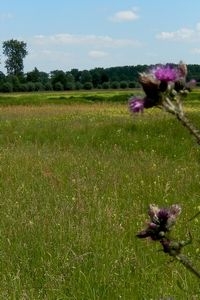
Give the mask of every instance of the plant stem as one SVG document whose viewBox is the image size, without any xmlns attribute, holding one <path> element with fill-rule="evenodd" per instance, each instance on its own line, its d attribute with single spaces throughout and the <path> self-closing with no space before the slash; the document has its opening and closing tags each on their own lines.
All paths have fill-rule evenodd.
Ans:
<svg viewBox="0 0 200 300">
<path fill-rule="evenodd" d="M 189 131 L 196 139 L 198 144 L 200 144 L 200 130 L 197 129 L 191 122 L 184 114 L 181 114 L 177 113 L 176 116 L 178 120 L 182 123 L 184 127 L 186 127 Z"/>
<path fill-rule="evenodd" d="M 179 261 L 188 269 L 195 275 L 199 278 L 200 278 L 200 272 L 195 269 L 192 264 L 187 257 L 181 254 L 175 256 L 178 261 Z"/>
<path fill-rule="evenodd" d="M 176 116 L 177 119 L 182 123 L 184 127 L 186 127 L 189 131 L 196 139 L 198 144 L 200 144 L 200 130 L 197 129 L 192 123 L 185 115 L 183 110 L 181 101 L 176 100 L 176 105 L 173 104 L 171 100 L 167 97 L 163 99 L 162 105 L 166 111 Z"/>
</svg>

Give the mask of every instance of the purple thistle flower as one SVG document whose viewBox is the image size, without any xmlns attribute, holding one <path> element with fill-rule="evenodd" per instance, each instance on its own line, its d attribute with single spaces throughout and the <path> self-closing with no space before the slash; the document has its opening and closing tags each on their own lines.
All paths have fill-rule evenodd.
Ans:
<svg viewBox="0 0 200 300">
<path fill-rule="evenodd" d="M 155 68 L 151 71 L 153 75 L 154 75 L 157 80 L 169 82 L 172 81 L 172 82 L 176 81 L 179 77 L 179 73 L 177 69 L 172 67 L 168 65 L 162 65 Z"/>
<path fill-rule="evenodd" d="M 140 73 L 139 80 L 140 84 L 141 84 L 146 96 L 144 99 L 144 107 L 147 108 L 149 108 L 158 105 L 160 101 L 160 88 L 161 82 L 154 77 L 153 74 L 149 73 Z"/>
<path fill-rule="evenodd" d="M 181 213 L 181 209 L 179 205 L 173 205 L 169 208 L 160 208 L 153 204 L 149 206 L 149 208 L 148 213 L 150 218 L 150 222 L 148 223 L 148 227 L 137 234 L 137 237 L 142 238 L 150 237 L 153 240 L 159 240 L 165 236 L 165 233 L 169 232 L 172 226 L 175 224 L 177 216 Z"/>
<path fill-rule="evenodd" d="M 140 98 L 135 97 L 131 97 L 133 98 L 130 98 L 129 103 L 129 108 L 132 113 L 136 113 L 143 112 L 144 108 L 144 100 Z"/>
<path fill-rule="evenodd" d="M 196 81 L 197 80 L 193 79 L 191 80 L 187 83 L 186 84 L 186 89 L 190 90 L 196 86 Z"/>
</svg>

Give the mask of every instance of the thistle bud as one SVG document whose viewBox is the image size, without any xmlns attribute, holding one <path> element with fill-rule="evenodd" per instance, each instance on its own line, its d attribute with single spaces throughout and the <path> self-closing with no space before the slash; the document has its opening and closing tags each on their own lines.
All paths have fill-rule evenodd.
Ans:
<svg viewBox="0 0 200 300">
<path fill-rule="evenodd" d="M 187 75 L 187 65 L 182 62 L 180 62 L 178 66 L 179 75 L 181 78 L 185 78 Z"/>
</svg>

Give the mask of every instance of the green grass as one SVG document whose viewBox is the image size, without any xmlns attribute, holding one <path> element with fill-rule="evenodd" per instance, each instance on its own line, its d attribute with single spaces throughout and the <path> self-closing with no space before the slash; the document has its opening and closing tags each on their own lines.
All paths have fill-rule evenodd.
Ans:
<svg viewBox="0 0 200 300">
<path fill-rule="evenodd" d="M 84 91 L 50 92 L 45 92 L 23 93 L 9 93 L 5 94 L 1 93 L 0 96 L 0 106 L 17 105 L 35 105 L 56 104 L 65 104 L 84 103 L 88 103 L 90 104 L 94 102 L 116 102 L 121 103 L 127 102 L 127 98 L 133 95 L 133 93 L 139 94 L 142 92 L 136 88 L 134 91 L 130 90 L 107 90 L 109 91 L 102 90 Z"/>
<path fill-rule="evenodd" d="M 173 234 L 183 240 L 189 229 L 194 239 L 193 244 L 184 249 L 184 253 L 190 256 L 200 271 L 199 254 L 199 218 L 188 223 L 188 219 L 196 213 L 200 204 L 200 177 L 199 173 L 200 155 L 200 148 L 186 130 L 171 116 L 155 109 L 149 110 L 142 116 L 133 117 L 129 115 L 126 105 L 110 103 L 86 104 L 75 103 L 70 105 L 16 106 L 0 107 L 0 197 L 0 258 L 1 262 L 0 281 L 0 299 L 75 299 L 79 300 L 134 299 L 155 300 L 167 297 L 174 299 L 200 299 L 200 286 L 197 278 L 177 262 L 171 262 L 169 257 L 158 251 L 160 247 L 152 241 L 137 240 L 135 236 L 145 225 L 147 207 L 151 203 L 167 206 L 173 203 L 179 203 L 183 210 Z M 189 117 L 200 127 L 198 104 L 188 104 L 187 108 Z"/>
</svg>

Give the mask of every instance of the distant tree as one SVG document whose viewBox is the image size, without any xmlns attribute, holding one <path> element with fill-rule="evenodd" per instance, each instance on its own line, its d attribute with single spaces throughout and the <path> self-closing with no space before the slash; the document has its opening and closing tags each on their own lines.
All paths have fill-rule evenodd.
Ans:
<svg viewBox="0 0 200 300">
<path fill-rule="evenodd" d="M 13 88 L 12 83 L 8 82 L 6 82 L 2 85 L 1 90 L 1 91 L 6 93 L 13 92 Z"/>
<path fill-rule="evenodd" d="M 9 75 L 6 77 L 6 81 L 10 83 L 11 83 L 13 91 L 16 92 L 20 91 L 20 82 L 18 76 L 14 75 Z"/>
<path fill-rule="evenodd" d="M 0 71 L 0 84 L 4 82 L 6 78 L 5 74 L 4 73 Z"/>
<path fill-rule="evenodd" d="M 7 58 L 5 62 L 5 67 L 7 70 L 7 74 L 10 75 L 14 75 L 19 76 L 23 74 L 23 70 L 24 68 L 23 64 L 23 60 L 26 56 L 28 53 L 26 49 L 27 46 L 25 42 L 12 39 L 11 40 L 5 41 L 3 43 L 3 53 Z"/>
<path fill-rule="evenodd" d="M 79 81 L 80 79 L 81 71 L 77 70 L 79 69 L 73 68 L 73 70 L 72 68 L 70 72 L 74 77 L 75 82 Z"/>
<path fill-rule="evenodd" d="M 113 89 L 118 89 L 119 87 L 120 86 L 118 81 L 113 81 L 112 83 L 111 81 L 110 87 Z"/>
<path fill-rule="evenodd" d="M 120 84 L 120 88 L 124 89 L 128 87 L 128 83 L 125 81 L 121 81 Z"/>
<path fill-rule="evenodd" d="M 54 90 L 59 91 L 63 91 L 64 89 L 64 87 L 62 83 L 58 81 L 59 82 L 56 82 L 54 86 Z"/>
<path fill-rule="evenodd" d="M 29 72 L 26 73 L 26 78 L 27 82 L 35 82 L 39 81 L 40 74 L 39 70 L 35 67 L 33 71 Z"/>
<path fill-rule="evenodd" d="M 65 72 L 61 70 L 55 70 L 50 73 L 51 80 L 52 86 L 53 84 L 53 89 L 58 90 L 59 90 L 60 84 L 62 85 L 61 91 L 62 90 L 64 90 L 66 86 L 67 81 Z"/>
<path fill-rule="evenodd" d="M 93 86 L 92 82 L 85 82 L 83 86 L 84 89 L 86 90 L 90 90 L 94 87 Z"/>
<path fill-rule="evenodd" d="M 66 84 L 65 89 L 67 90 L 71 90 L 75 89 L 75 79 L 73 75 L 74 74 L 69 73 L 71 72 L 66 72 Z"/>
<path fill-rule="evenodd" d="M 110 86 L 109 82 L 105 82 L 102 84 L 102 88 L 105 89 L 109 89 L 110 87 Z"/>
<path fill-rule="evenodd" d="M 82 84 L 84 84 L 88 82 L 92 82 L 92 76 L 88 70 L 83 70 L 81 73 L 81 75 L 80 80 Z"/>
<path fill-rule="evenodd" d="M 83 84 L 82 86 L 81 82 L 77 81 L 75 84 L 75 89 L 78 90 L 79 90 L 83 88 Z"/>
<path fill-rule="evenodd" d="M 192 65 L 188 65 L 188 69 L 187 80 L 195 79 L 198 82 L 200 82 L 200 65 L 194 64 L 190 64 Z"/>
<path fill-rule="evenodd" d="M 99 86 L 98 85 L 102 83 L 101 77 L 102 69 L 100 68 L 96 68 L 92 70 L 91 69 L 90 73 L 92 77 L 92 81 L 93 85 L 95 88 Z"/>
<path fill-rule="evenodd" d="M 103 71 L 101 75 L 101 83 L 108 82 L 109 81 L 109 77 L 106 71 Z"/>
<path fill-rule="evenodd" d="M 44 85 L 40 82 L 35 82 L 35 91 L 41 91 L 45 90 Z"/>
<path fill-rule="evenodd" d="M 53 87 L 51 83 L 49 82 L 47 82 L 44 86 L 46 91 L 50 91 L 53 90 Z"/>
<path fill-rule="evenodd" d="M 28 90 L 28 85 L 25 83 L 21 83 L 23 84 L 20 84 L 19 88 L 20 92 L 27 92 Z"/>
<path fill-rule="evenodd" d="M 33 82 L 28 82 L 27 85 L 27 89 L 30 93 L 31 92 L 35 91 L 35 83 Z"/>
<path fill-rule="evenodd" d="M 135 88 L 136 86 L 136 82 L 132 81 L 128 83 L 128 87 L 131 88 Z"/>
</svg>

